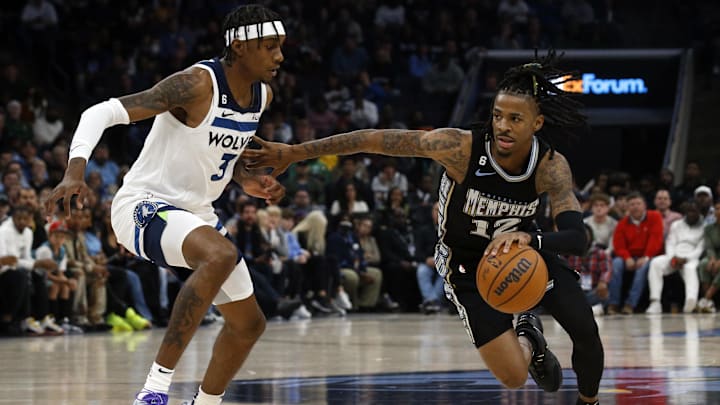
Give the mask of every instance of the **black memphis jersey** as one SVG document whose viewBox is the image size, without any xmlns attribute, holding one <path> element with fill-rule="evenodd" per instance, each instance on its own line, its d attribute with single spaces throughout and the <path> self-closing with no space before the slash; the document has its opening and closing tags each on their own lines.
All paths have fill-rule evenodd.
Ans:
<svg viewBox="0 0 720 405">
<path fill-rule="evenodd" d="M 522 230 L 534 230 L 533 222 L 539 205 L 539 200 L 535 185 L 535 175 L 537 166 L 544 155 L 549 149 L 548 145 L 534 137 L 527 168 L 519 175 L 508 175 L 492 158 L 490 152 L 490 141 L 485 139 L 484 133 L 473 130 L 472 153 L 469 167 L 463 183 L 454 182 L 445 172 L 442 177 L 439 192 L 439 241 L 437 246 L 435 259 L 438 272 L 444 276 L 447 272 L 448 263 L 453 269 L 458 269 L 461 263 L 467 272 L 474 271 L 488 244 L 498 234 Z"/>
</svg>

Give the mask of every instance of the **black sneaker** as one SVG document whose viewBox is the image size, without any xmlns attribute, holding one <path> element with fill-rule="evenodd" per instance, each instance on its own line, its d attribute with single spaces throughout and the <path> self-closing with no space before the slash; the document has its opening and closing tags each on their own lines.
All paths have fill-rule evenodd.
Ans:
<svg viewBox="0 0 720 405">
<path fill-rule="evenodd" d="M 293 313 L 302 303 L 299 299 L 292 299 L 280 298 L 277 304 L 276 311 L 276 315 L 279 315 L 285 319 L 289 319 Z"/>
<path fill-rule="evenodd" d="M 529 372 L 539 387 L 548 392 L 556 392 L 559 388 L 562 382 L 562 369 L 559 362 L 556 357 L 547 347 L 545 339 L 543 335 L 543 327 L 540 319 L 532 313 L 528 312 L 520 314 L 515 328 L 517 336 L 524 336 L 529 339 L 533 347 L 533 351 L 531 361 L 529 367 Z"/>
</svg>

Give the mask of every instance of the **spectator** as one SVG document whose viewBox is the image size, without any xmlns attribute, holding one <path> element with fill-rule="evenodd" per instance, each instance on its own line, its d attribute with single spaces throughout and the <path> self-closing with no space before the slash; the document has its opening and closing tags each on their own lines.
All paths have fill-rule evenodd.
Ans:
<svg viewBox="0 0 720 405">
<path fill-rule="evenodd" d="M 294 219 L 294 213 L 288 209 L 282 210 L 277 231 L 284 240 L 287 247 L 287 254 L 288 282 L 286 290 L 286 295 L 292 299 L 297 298 L 304 298 L 309 288 L 309 283 L 305 275 L 307 265 L 312 255 L 310 252 L 302 248 L 296 235 L 292 231 L 295 224 Z M 295 313 L 299 319 L 307 319 L 313 317 L 304 302 Z M 316 269 L 307 269 L 308 273 Z"/>
<path fill-rule="evenodd" d="M 8 218 L 8 214 L 11 208 L 8 197 L 5 193 L 0 193 L 0 224 L 4 222 Z"/>
<path fill-rule="evenodd" d="M 328 74 L 326 88 L 323 96 L 330 110 L 336 113 L 339 113 L 343 106 L 350 98 L 350 93 L 347 87 L 340 82 L 338 75 L 332 72 Z"/>
<path fill-rule="evenodd" d="M 704 227 L 704 239 L 705 257 L 699 262 L 698 269 L 699 277 L 701 285 L 701 298 L 698 304 L 698 309 L 702 312 L 715 312 L 715 305 L 714 300 L 716 293 L 720 287 L 720 202 L 716 202 L 714 206 L 716 219 L 715 223 L 707 224 Z"/>
<path fill-rule="evenodd" d="M 530 10 L 527 4 L 524 0 L 500 0 L 497 11 L 500 20 L 506 19 L 517 25 L 524 25 L 527 21 L 528 15 Z"/>
<path fill-rule="evenodd" d="M 337 230 L 328 236 L 326 256 L 335 258 L 340 268 L 343 288 L 347 292 L 353 310 L 373 308 L 377 303 L 382 283 L 382 272 L 377 268 L 367 266 L 362 248 L 356 235 L 349 214 L 343 214 Z"/>
<path fill-rule="evenodd" d="M 12 269 L 28 272 L 29 285 L 30 311 L 26 315 L 23 325 L 24 331 L 36 334 L 42 334 L 46 331 L 62 334 L 64 330 L 55 323 L 54 317 L 48 312 L 48 294 L 46 273 L 57 270 L 57 263 L 51 259 L 33 259 L 32 252 L 33 236 L 29 227 L 32 220 L 32 209 L 24 204 L 14 207 L 11 219 L 0 224 L 0 257 L 14 257 L 14 259 L 7 259 L 11 264 L 3 266 L 4 270 Z"/>
<path fill-rule="evenodd" d="M 673 194 L 675 205 L 673 208 L 677 209 L 683 201 L 685 201 L 693 197 L 696 189 L 705 183 L 700 166 L 696 161 L 689 161 L 686 165 L 684 173 L 683 182 L 675 188 Z"/>
<path fill-rule="evenodd" d="M 464 73 L 461 67 L 451 59 L 445 51 L 440 56 L 439 60 L 429 70 L 423 78 L 423 90 L 430 95 L 452 95 L 456 94 L 460 87 L 464 77 Z"/>
<path fill-rule="evenodd" d="M 318 204 L 324 204 L 325 200 L 324 189 L 324 184 L 317 178 L 311 175 L 310 170 L 311 172 L 310 162 L 306 161 L 302 162 L 297 162 L 291 169 L 286 180 L 282 181 L 283 184 L 286 188 L 286 192 L 288 196 L 293 196 L 300 190 L 304 190 L 308 192 L 312 201 Z"/>
<path fill-rule="evenodd" d="M 406 213 L 401 208 L 396 208 L 386 223 L 386 227 L 381 230 L 379 238 L 379 245 L 381 250 L 383 277 L 387 284 L 387 290 L 392 298 L 397 301 L 404 311 L 415 311 L 421 302 L 420 292 L 416 282 L 407 282 L 411 280 L 416 281 L 417 262 L 415 256 L 416 247 L 412 230 L 408 228 Z"/>
<path fill-rule="evenodd" d="M 348 214 L 353 215 L 369 213 L 369 208 L 367 204 L 364 200 L 358 198 L 358 194 L 354 183 L 351 182 L 344 185 L 344 193 L 337 200 L 333 201 L 330 211 L 331 216 L 336 216 L 344 214 Z"/>
<path fill-rule="evenodd" d="M 374 19 L 375 25 L 380 27 L 393 26 L 402 26 L 405 22 L 405 9 L 402 3 L 398 0 L 389 0 L 384 2 L 377 8 Z"/>
<path fill-rule="evenodd" d="M 340 160 L 340 164 L 336 167 L 337 179 L 335 182 L 328 182 L 325 189 L 326 203 L 332 204 L 335 200 L 339 200 L 345 190 L 345 184 L 350 183 L 354 184 L 358 200 L 363 200 L 367 203 L 370 210 L 374 209 L 374 200 L 372 191 L 369 184 L 361 178 L 360 170 L 364 169 L 364 165 L 358 165 L 355 156 L 343 156 Z"/>
<path fill-rule="evenodd" d="M 353 99 L 346 102 L 343 108 L 345 111 L 349 111 L 349 119 L 353 128 L 358 129 L 372 128 L 376 126 L 379 120 L 379 115 L 377 105 L 373 102 L 365 98 L 364 93 L 364 87 L 360 84 L 356 84 L 353 93 Z"/>
<path fill-rule="evenodd" d="M 663 219 L 663 230 L 664 228 L 663 238 L 666 239 L 672 223 L 682 218 L 683 215 L 671 209 L 672 201 L 669 190 L 664 189 L 660 189 L 655 193 L 654 202 L 655 208 L 661 215 Z"/>
<path fill-rule="evenodd" d="M 307 297 L 313 310 L 326 314 L 334 313 L 345 315 L 345 308 L 353 307 L 348 296 L 341 284 L 340 270 L 337 261 L 333 258 L 326 256 L 326 241 L 327 219 L 321 210 L 313 210 L 306 215 L 292 230 L 296 235 L 302 247 L 311 253 L 311 257 L 306 268 L 310 270 L 311 288 Z"/>
<path fill-rule="evenodd" d="M 68 256 L 68 268 L 72 277 L 76 279 L 78 287 L 73 300 L 73 318 L 72 323 L 85 329 L 100 330 L 106 330 L 110 328 L 104 321 L 103 317 L 107 308 L 107 297 L 106 284 L 109 274 L 105 266 L 97 264 L 88 253 L 85 238 L 85 212 L 71 204 L 70 216 L 66 218 L 67 227 L 71 232 L 64 245 Z"/>
<path fill-rule="evenodd" d="M 612 242 L 613 238 L 613 234 L 617 225 L 617 220 L 609 215 L 609 211 L 610 197 L 604 193 L 595 193 L 590 196 L 589 200 L 591 205 L 592 215 L 584 219 L 585 224 L 589 226 L 592 230 L 593 240 L 593 246 L 604 250 L 609 255 L 612 251 L 613 246 Z"/>
<path fill-rule="evenodd" d="M 22 120 L 23 109 L 21 103 L 16 100 L 10 100 L 7 105 L 7 115 L 5 127 L 6 129 L 6 138 L 10 147 L 17 150 L 21 141 L 26 140 L 32 141 L 33 135 L 31 126 L 26 122 Z"/>
<path fill-rule="evenodd" d="M 568 256 L 567 259 L 570 266 L 580 274 L 580 281 L 581 287 L 585 294 L 588 302 L 591 306 L 595 315 L 600 315 L 604 314 L 604 308 L 607 304 L 609 293 L 608 286 L 612 276 L 612 264 L 610 256 L 602 246 L 593 242 L 595 238 L 593 234 L 593 228 L 585 223 L 585 228 L 588 244 L 585 256 Z"/>
<path fill-rule="evenodd" d="M 65 239 L 69 235 L 69 231 L 64 223 L 59 221 L 54 221 L 49 227 L 48 232 L 49 236 L 48 241 L 39 246 L 35 252 L 35 258 L 39 260 L 48 259 L 54 260 L 57 264 L 57 269 L 49 272 L 47 277 L 50 284 L 48 291 L 49 307 L 49 312 L 54 318 L 62 323 L 62 327 L 65 332 L 81 333 L 83 330 L 71 324 L 72 310 L 71 294 L 77 290 L 77 280 L 71 277 L 67 270 L 67 257 L 64 245 Z"/>
<path fill-rule="evenodd" d="M 120 169 L 117 163 L 110 158 L 109 149 L 108 144 L 102 143 L 95 148 L 93 157 L 87 164 L 86 175 L 93 172 L 99 172 L 101 176 L 104 188 L 109 189 L 116 189 L 117 187 L 116 181 L 117 181 Z"/>
<path fill-rule="evenodd" d="M 698 207 L 700 211 L 701 219 L 704 224 L 710 224 L 715 223 L 716 219 L 713 204 L 713 198 L 711 189 L 707 186 L 701 185 L 694 190 L 694 196 Z"/>
<path fill-rule="evenodd" d="M 586 0 L 566 0 L 562 9 L 561 14 L 566 20 L 575 22 L 582 26 L 586 26 L 593 23 L 595 19 L 594 11 L 590 3 Z"/>
<path fill-rule="evenodd" d="M 357 77 L 360 72 L 366 70 L 368 65 L 369 59 L 367 52 L 363 47 L 359 47 L 356 35 L 348 34 L 345 38 L 343 45 L 335 49 L 331 61 L 331 71 L 335 74 L 345 83 L 349 82 Z"/>
<path fill-rule="evenodd" d="M 372 191 L 374 194 L 374 204 L 377 210 L 385 208 L 388 199 L 389 191 L 394 187 L 398 188 L 404 196 L 406 195 L 408 190 L 408 181 L 405 175 L 397 171 L 395 160 L 391 158 L 388 158 L 383 161 L 382 171 L 372 178 L 371 187 Z"/>
<path fill-rule="evenodd" d="M 415 256 L 417 263 L 416 276 L 422 299 L 421 310 L 426 314 L 432 314 L 440 311 L 443 306 L 444 301 L 444 279 L 436 272 L 435 265 L 435 246 L 437 242 L 438 213 L 439 207 L 437 202 L 433 204 L 431 212 L 432 223 L 426 224 L 417 228 L 415 232 L 415 239 L 416 249 Z"/>
<path fill-rule="evenodd" d="M 613 260 L 613 274 L 611 278 L 609 287 L 610 291 L 608 310 L 609 315 L 618 313 L 618 308 L 621 301 L 621 293 L 624 273 L 633 274 L 633 282 L 628 296 L 622 309 L 622 314 L 632 314 L 637 306 L 645 287 L 650 260 L 662 252 L 663 244 L 663 229 L 662 218 L 659 212 L 647 209 L 644 197 L 639 192 L 633 192 L 627 196 L 628 206 L 628 215 L 617 223 L 613 238 L 613 248 L 616 256 Z"/>
<path fill-rule="evenodd" d="M 330 135 L 334 132 L 338 119 L 337 115 L 329 108 L 326 99 L 321 95 L 313 97 L 311 109 L 308 111 L 307 116 L 308 121 L 315 130 L 318 137 L 322 138 Z"/>
<path fill-rule="evenodd" d="M 658 314 L 662 313 L 662 306 L 660 300 L 663 288 L 663 277 L 676 271 L 680 271 L 685 285 L 685 301 L 683 309 L 684 314 L 693 312 L 696 306 L 699 287 L 697 270 L 700 256 L 703 252 L 703 231 L 704 227 L 697 204 L 693 200 L 683 204 L 684 216 L 682 220 L 676 221 L 672 224 L 665 243 L 665 253 L 652 259 L 650 264 L 648 276 L 650 295 L 650 305 L 645 313 Z"/>
<path fill-rule="evenodd" d="M 61 134 L 64 128 L 64 124 L 58 107 L 51 105 L 49 106 L 45 105 L 34 110 L 35 119 L 32 125 L 34 135 L 33 139 L 36 145 L 43 149 L 50 147 Z"/>
</svg>

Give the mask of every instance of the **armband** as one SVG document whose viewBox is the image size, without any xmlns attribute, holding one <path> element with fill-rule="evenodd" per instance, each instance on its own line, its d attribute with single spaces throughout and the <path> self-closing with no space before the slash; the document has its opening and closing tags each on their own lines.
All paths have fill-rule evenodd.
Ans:
<svg viewBox="0 0 720 405">
<path fill-rule="evenodd" d="M 105 129 L 120 124 L 129 124 L 130 120 L 128 112 L 122 104 L 117 98 L 111 98 L 110 100 L 96 104 L 87 109 L 83 112 L 72 140 L 69 152 L 69 160 L 78 157 L 89 160 L 93 150 L 99 141 Z"/>
</svg>

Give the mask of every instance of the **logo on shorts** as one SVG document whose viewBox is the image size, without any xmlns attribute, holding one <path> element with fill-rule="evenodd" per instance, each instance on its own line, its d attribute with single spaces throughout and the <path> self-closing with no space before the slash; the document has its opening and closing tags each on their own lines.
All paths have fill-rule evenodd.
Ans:
<svg viewBox="0 0 720 405">
<path fill-rule="evenodd" d="M 154 202 L 150 201 L 142 201 L 137 204 L 134 210 L 133 218 L 136 226 L 139 228 L 144 228 L 156 214 L 158 209 L 158 204 Z"/>
</svg>

